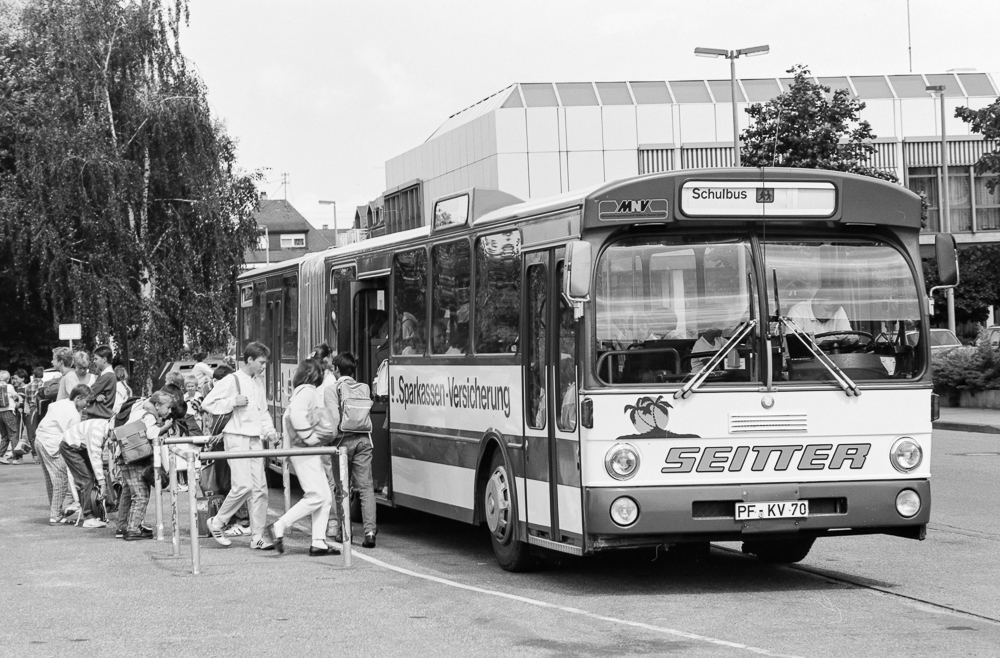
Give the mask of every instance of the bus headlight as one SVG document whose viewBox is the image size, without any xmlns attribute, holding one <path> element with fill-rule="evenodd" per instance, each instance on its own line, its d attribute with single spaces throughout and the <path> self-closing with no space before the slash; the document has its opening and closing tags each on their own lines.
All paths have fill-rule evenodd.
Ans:
<svg viewBox="0 0 1000 658">
<path fill-rule="evenodd" d="M 914 490 L 906 489 L 900 492 L 896 497 L 896 507 L 899 514 L 906 518 L 910 518 L 914 516 L 920 511 L 921 503 L 920 497 Z"/>
<path fill-rule="evenodd" d="M 611 448 L 606 455 L 605 462 L 606 469 L 610 476 L 618 480 L 624 480 L 630 478 L 637 472 L 640 462 L 639 452 L 636 448 L 627 443 L 618 443 Z"/>
<path fill-rule="evenodd" d="M 890 460 L 894 468 L 898 471 L 904 473 L 909 473 L 918 467 L 922 460 L 922 449 L 915 439 L 907 437 L 902 437 L 893 444 L 890 454 Z"/>
<path fill-rule="evenodd" d="M 610 510 L 610 515 L 614 523 L 622 527 L 626 527 L 635 523 L 639 514 L 639 508 L 637 503 L 630 497 L 624 496 L 616 499 L 612 504 Z"/>
</svg>

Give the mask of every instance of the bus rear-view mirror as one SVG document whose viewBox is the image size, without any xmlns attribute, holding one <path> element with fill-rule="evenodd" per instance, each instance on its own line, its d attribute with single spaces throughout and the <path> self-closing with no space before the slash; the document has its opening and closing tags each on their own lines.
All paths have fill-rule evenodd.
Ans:
<svg viewBox="0 0 1000 658">
<path fill-rule="evenodd" d="M 574 301 L 588 301 L 590 294 L 592 255 L 592 247 L 590 243 L 582 241 L 575 241 L 567 244 L 566 264 L 567 274 L 565 278 L 565 293 L 567 298 Z"/>
<path fill-rule="evenodd" d="M 953 234 L 942 233 L 938 233 L 935 239 L 936 259 L 937 263 L 938 277 L 942 286 L 956 286 L 959 282 L 959 272 L 956 242 Z"/>
</svg>

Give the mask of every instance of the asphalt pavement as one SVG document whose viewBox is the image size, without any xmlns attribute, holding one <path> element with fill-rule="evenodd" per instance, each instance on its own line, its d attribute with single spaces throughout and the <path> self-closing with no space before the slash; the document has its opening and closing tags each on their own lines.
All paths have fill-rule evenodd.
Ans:
<svg viewBox="0 0 1000 658">
<path fill-rule="evenodd" d="M 231 548 L 218 547 L 210 538 L 200 540 L 203 574 L 191 576 L 190 544 L 182 538 L 180 559 L 172 558 L 170 542 L 113 540 L 113 530 L 48 526 L 42 470 L 36 465 L 0 467 L 0 595 L 6 618 L 0 626 L 0 657 L 84 655 L 221 656 L 621 656 L 1000 656 L 1000 541 L 993 502 L 1000 496 L 1000 445 L 988 434 L 935 431 L 933 518 L 924 542 L 874 535 L 820 540 L 804 562 L 794 567 L 770 565 L 740 554 L 738 544 L 716 544 L 707 560 L 685 560 L 664 551 L 628 551 L 582 559 L 551 554 L 534 573 L 510 574 L 498 569 L 484 530 L 415 512 L 387 514 L 381 507 L 378 546 L 368 552 L 355 545 L 353 567 L 345 568 L 342 557 L 309 558 L 307 533 L 298 530 L 288 538 L 285 556 L 249 550 L 247 538 L 236 538 Z M 271 490 L 272 521 L 281 505 L 280 490 Z M 187 528 L 182 497 L 181 526 Z"/>
</svg>

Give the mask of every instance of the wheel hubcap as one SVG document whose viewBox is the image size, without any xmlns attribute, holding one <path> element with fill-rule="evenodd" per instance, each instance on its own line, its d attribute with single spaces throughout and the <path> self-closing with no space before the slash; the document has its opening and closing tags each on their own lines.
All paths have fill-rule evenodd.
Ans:
<svg viewBox="0 0 1000 658">
<path fill-rule="evenodd" d="M 485 500 L 485 511 L 487 524 L 490 530 L 497 538 L 502 540 L 505 536 L 509 522 L 510 499 L 506 473 L 504 467 L 499 467 L 492 475 L 486 487 Z"/>
</svg>

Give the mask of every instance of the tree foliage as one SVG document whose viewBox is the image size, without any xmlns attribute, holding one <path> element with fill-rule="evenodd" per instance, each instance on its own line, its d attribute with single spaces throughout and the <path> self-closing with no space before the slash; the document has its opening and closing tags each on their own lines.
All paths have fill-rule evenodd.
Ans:
<svg viewBox="0 0 1000 658">
<path fill-rule="evenodd" d="M 178 353 L 185 339 L 206 350 L 226 347 L 234 319 L 235 280 L 245 252 L 256 240 L 256 227 L 251 214 L 257 203 L 256 176 L 237 170 L 235 144 L 209 110 L 204 83 L 192 72 L 180 51 L 178 36 L 187 14 L 186 0 L 28 0 L 0 36 L 0 266 L 11 271 L 19 299 L 35 293 L 53 322 L 80 322 L 91 341 L 115 340 L 136 361 L 138 381 L 146 381 L 151 365 Z"/>
<path fill-rule="evenodd" d="M 988 307 L 1000 304 L 1000 279 L 996 275 L 1000 269 L 1000 245 L 973 245 L 958 250 L 960 285 L 955 288 L 955 310 L 956 322 L 984 322 L 988 316 Z M 931 258 L 923 260 L 924 279 L 928 289 L 939 284 L 935 260 Z M 944 325 L 947 321 L 946 306 L 943 302 L 944 296 L 941 292 L 937 297 L 933 322 Z"/>
<path fill-rule="evenodd" d="M 771 166 L 814 168 L 861 174 L 898 183 L 895 174 L 869 166 L 869 162 L 876 149 L 872 141 L 876 137 L 867 121 L 860 120 L 859 114 L 866 104 L 851 97 L 846 88 L 831 92 L 830 88 L 816 83 L 809 77 L 810 71 L 805 65 L 797 65 L 787 71 L 794 76 L 794 81 L 787 91 L 763 104 L 751 104 L 746 110 L 752 122 L 741 134 L 741 159 L 744 166 L 760 167 Z"/>
<path fill-rule="evenodd" d="M 1000 174 L 1000 142 L 996 141 L 1000 139 L 1000 97 L 986 108 L 976 110 L 966 107 L 956 107 L 955 116 L 970 125 L 971 132 L 983 135 L 984 139 L 991 141 L 995 147 L 992 151 L 984 153 L 975 164 L 975 173 L 979 176 L 986 176 L 990 174 Z M 985 179 L 988 190 L 991 194 L 995 194 L 999 178 L 990 176 Z"/>
</svg>

